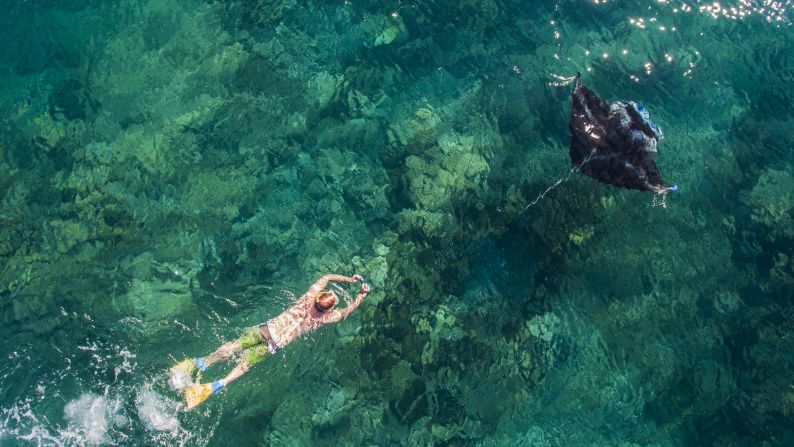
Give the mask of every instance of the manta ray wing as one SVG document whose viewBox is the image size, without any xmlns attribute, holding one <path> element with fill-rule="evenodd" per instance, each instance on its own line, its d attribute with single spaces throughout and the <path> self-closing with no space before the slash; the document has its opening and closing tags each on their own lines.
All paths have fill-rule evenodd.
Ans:
<svg viewBox="0 0 794 447">
<path fill-rule="evenodd" d="M 578 73 L 572 95 L 572 105 L 569 128 L 571 134 L 570 153 L 572 165 L 584 174 L 603 183 L 625 188 L 661 193 L 668 190 L 658 170 L 655 160 L 659 139 L 663 136 L 661 129 L 651 121 L 648 112 L 641 104 L 631 101 L 618 101 L 607 103 L 582 84 Z"/>
</svg>

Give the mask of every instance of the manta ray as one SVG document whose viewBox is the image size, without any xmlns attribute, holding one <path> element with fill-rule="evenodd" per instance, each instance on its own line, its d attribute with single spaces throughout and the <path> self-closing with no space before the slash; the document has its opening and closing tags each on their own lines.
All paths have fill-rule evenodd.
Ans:
<svg viewBox="0 0 794 447">
<path fill-rule="evenodd" d="M 575 84 L 572 94 L 572 106 L 569 127 L 571 135 L 570 156 L 573 169 L 601 182 L 615 186 L 643 191 L 651 191 L 662 195 L 661 205 L 665 206 L 664 197 L 669 191 L 677 190 L 677 184 L 669 188 L 662 179 L 655 161 L 659 141 L 663 138 L 663 130 L 650 119 L 648 111 L 639 102 L 629 101 L 618 101 L 607 103 L 581 83 L 581 72 L 575 77 Z"/>
</svg>

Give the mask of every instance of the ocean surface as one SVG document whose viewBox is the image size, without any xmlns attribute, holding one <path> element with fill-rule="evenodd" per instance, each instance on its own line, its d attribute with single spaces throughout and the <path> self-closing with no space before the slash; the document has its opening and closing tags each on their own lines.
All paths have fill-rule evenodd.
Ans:
<svg viewBox="0 0 794 447">
<path fill-rule="evenodd" d="M 494 446 L 792 446 L 794 441 L 794 2 L 787 0 L 666 1 L 560 0 L 365 1 L 225 0 L 5 0 L 0 6 L 0 446 L 319 446 L 330 445 Z M 205 355 L 248 328 L 281 312 L 315 280 L 326 273 L 363 274 L 373 291 L 349 319 L 304 336 L 189 413 L 167 383 L 167 368 L 185 358 Z M 638 100 L 664 132 L 656 158 L 663 180 L 680 185 L 663 206 L 654 206 L 654 194 L 607 186 L 572 170 L 568 152 L 572 78 L 579 71 L 585 84 L 607 101 Z M 214 365 L 202 375 L 205 382 L 223 377 L 233 364 Z"/>
</svg>

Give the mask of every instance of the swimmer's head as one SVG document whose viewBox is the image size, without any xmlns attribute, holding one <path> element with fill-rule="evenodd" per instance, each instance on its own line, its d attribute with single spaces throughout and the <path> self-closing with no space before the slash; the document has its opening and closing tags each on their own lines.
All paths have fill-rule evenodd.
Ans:
<svg viewBox="0 0 794 447">
<path fill-rule="evenodd" d="M 339 300 L 334 292 L 325 290 L 318 293 L 315 299 L 315 306 L 318 310 L 322 312 L 326 311 L 330 309 L 337 304 Z"/>
</svg>

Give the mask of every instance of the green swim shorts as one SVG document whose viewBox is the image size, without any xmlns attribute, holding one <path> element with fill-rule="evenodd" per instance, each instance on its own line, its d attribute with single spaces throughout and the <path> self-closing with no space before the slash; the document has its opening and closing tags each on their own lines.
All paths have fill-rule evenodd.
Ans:
<svg viewBox="0 0 794 447">
<path fill-rule="evenodd" d="M 260 362 L 267 357 L 271 355 L 267 345 L 260 334 L 259 327 L 257 326 L 246 329 L 242 336 L 238 339 L 243 350 L 242 354 L 247 362 L 248 366 L 252 366 Z"/>
</svg>

